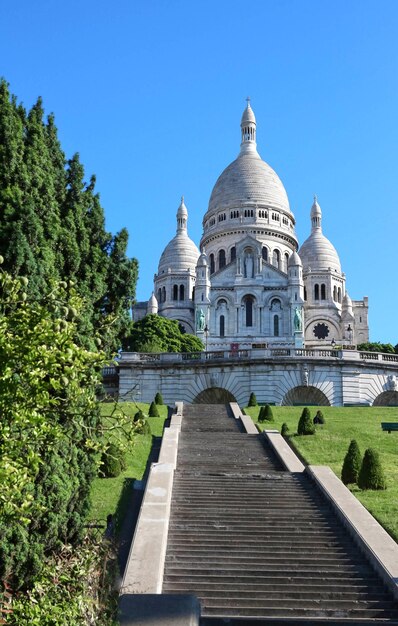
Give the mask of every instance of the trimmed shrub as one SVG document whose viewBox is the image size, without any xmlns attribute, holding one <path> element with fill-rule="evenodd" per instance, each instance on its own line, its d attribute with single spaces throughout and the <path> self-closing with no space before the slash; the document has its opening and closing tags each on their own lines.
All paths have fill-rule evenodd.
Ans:
<svg viewBox="0 0 398 626">
<path fill-rule="evenodd" d="M 323 414 L 321 410 L 318 410 L 313 420 L 313 423 L 316 424 L 321 424 L 321 425 L 325 424 L 325 419 Z"/>
<path fill-rule="evenodd" d="M 248 407 L 253 407 L 257 406 L 257 401 L 256 396 L 253 391 L 251 393 L 249 398 Z"/>
<path fill-rule="evenodd" d="M 264 421 L 266 421 L 273 422 L 274 420 L 273 413 L 271 408 L 270 405 L 266 404 L 263 408 L 264 408 Z"/>
<path fill-rule="evenodd" d="M 346 485 L 348 484 L 357 483 L 358 477 L 362 462 L 362 457 L 356 440 L 352 440 L 349 447 L 344 459 L 342 468 L 341 477 L 342 482 Z"/>
<path fill-rule="evenodd" d="M 258 418 L 258 422 L 263 422 L 265 421 L 264 410 L 264 408 L 266 407 L 262 406 L 259 411 Z"/>
<path fill-rule="evenodd" d="M 144 418 L 141 422 L 137 424 L 135 432 L 142 435 L 146 435 L 151 433 L 151 430 L 149 422 Z"/>
<path fill-rule="evenodd" d="M 365 452 L 358 478 L 358 486 L 362 489 L 383 490 L 387 488 L 385 479 L 378 453 L 374 449 L 370 448 L 365 451 Z"/>
<path fill-rule="evenodd" d="M 145 418 L 145 417 L 141 409 L 139 409 L 135 414 L 133 418 L 133 421 L 136 422 L 140 420 L 144 420 Z"/>
<path fill-rule="evenodd" d="M 115 477 L 119 476 L 122 470 L 126 469 L 126 460 L 124 452 L 118 447 L 114 444 L 110 444 L 107 449 L 103 453 L 101 457 L 100 475 L 104 477 Z"/>
<path fill-rule="evenodd" d="M 155 401 L 152 401 L 148 413 L 149 417 L 159 417 L 159 412 L 156 404 Z"/>
<path fill-rule="evenodd" d="M 284 438 L 285 437 L 287 436 L 289 432 L 289 428 L 286 422 L 282 424 L 281 430 L 281 434 Z"/>
<path fill-rule="evenodd" d="M 164 404 L 162 396 L 163 395 L 159 392 L 157 392 L 155 396 L 155 400 L 154 400 L 156 405 L 160 406 Z"/>
<path fill-rule="evenodd" d="M 309 409 L 305 407 L 302 412 L 298 425 L 298 429 L 297 431 L 298 435 L 311 435 L 315 434 L 315 427 L 312 421 Z"/>
</svg>

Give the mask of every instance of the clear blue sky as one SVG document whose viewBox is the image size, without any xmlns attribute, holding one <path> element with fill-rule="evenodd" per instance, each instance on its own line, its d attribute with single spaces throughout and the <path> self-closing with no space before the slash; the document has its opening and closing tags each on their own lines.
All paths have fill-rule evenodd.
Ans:
<svg viewBox="0 0 398 626">
<path fill-rule="evenodd" d="M 148 299 L 161 251 L 175 233 L 175 215 L 182 193 L 189 211 L 189 233 L 198 245 L 201 234 L 201 223 L 213 185 L 221 171 L 238 155 L 240 137 L 240 117 L 249 94 L 256 117 L 259 155 L 275 169 L 285 185 L 296 220 L 300 243 L 310 232 L 309 213 L 314 192 L 322 208 L 324 233 L 337 248 L 347 279 L 347 288 L 353 300 L 369 295 L 371 339 L 397 344 L 398 149 L 398 0 L 210 0 L 70 0 L 66 3 L 55 0 L 4 0 L 0 4 L 0 73 L 9 81 L 12 92 L 29 108 L 40 94 L 47 112 L 54 112 L 64 150 L 69 157 L 78 150 L 88 177 L 95 172 L 109 231 L 115 232 L 125 225 L 131 234 L 129 252 L 141 263 L 137 299 Z"/>
</svg>

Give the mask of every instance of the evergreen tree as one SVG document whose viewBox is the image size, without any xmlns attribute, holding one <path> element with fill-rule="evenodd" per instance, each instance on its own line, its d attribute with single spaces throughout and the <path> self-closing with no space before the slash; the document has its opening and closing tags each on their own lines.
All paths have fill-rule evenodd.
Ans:
<svg viewBox="0 0 398 626">
<path fill-rule="evenodd" d="M 162 396 L 163 395 L 159 392 L 157 392 L 155 396 L 155 401 L 156 405 L 160 406 L 164 404 Z"/>
<path fill-rule="evenodd" d="M 365 452 L 358 478 L 358 485 L 361 489 L 382 490 L 387 488 L 386 482 L 378 453 L 374 449 L 370 448 L 365 451 Z"/>
<path fill-rule="evenodd" d="M 148 413 L 149 417 L 159 417 L 159 412 L 156 404 L 155 401 L 152 401 L 149 408 L 149 412 Z"/>
<path fill-rule="evenodd" d="M 257 401 L 256 396 L 253 391 L 251 393 L 249 398 L 248 407 L 252 407 L 257 406 Z"/>
<path fill-rule="evenodd" d="M 264 421 L 274 422 L 274 418 L 272 410 L 270 405 L 266 404 L 264 407 Z"/>
<path fill-rule="evenodd" d="M 346 485 L 352 483 L 357 483 L 358 477 L 362 462 L 362 458 L 360 452 L 359 447 L 356 440 L 352 440 L 349 447 L 344 459 L 342 469 L 341 478 L 342 482 Z"/>
<path fill-rule="evenodd" d="M 298 425 L 298 435 L 311 435 L 315 434 L 315 427 L 312 421 L 309 409 L 305 407 L 302 412 Z"/>
<path fill-rule="evenodd" d="M 288 423 L 283 423 L 281 429 L 281 434 L 284 438 L 285 437 L 287 436 L 289 432 L 289 428 L 287 424 Z"/>
</svg>

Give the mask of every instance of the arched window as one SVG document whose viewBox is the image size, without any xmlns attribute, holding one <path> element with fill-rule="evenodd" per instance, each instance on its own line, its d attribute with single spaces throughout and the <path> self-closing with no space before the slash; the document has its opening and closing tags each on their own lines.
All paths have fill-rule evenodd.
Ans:
<svg viewBox="0 0 398 626">
<path fill-rule="evenodd" d="M 325 284 L 321 284 L 321 300 L 325 300 L 326 298 L 326 286 Z"/>
<path fill-rule="evenodd" d="M 185 289 L 183 284 L 181 285 L 180 286 L 180 300 L 184 300 L 185 298 Z"/>
<path fill-rule="evenodd" d="M 262 247 L 262 259 L 267 262 L 268 260 L 268 251 L 266 247 Z"/>
<path fill-rule="evenodd" d="M 162 292 L 160 287 L 158 290 L 158 303 L 160 304 L 162 301 Z"/>
<path fill-rule="evenodd" d="M 218 254 L 218 265 L 219 269 L 222 269 L 226 264 L 226 259 L 225 250 L 223 249 L 221 249 Z"/>
<path fill-rule="evenodd" d="M 274 331 L 274 336 L 277 337 L 279 336 L 279 317 L 278 315 L 274 315 L 273 321 Z"/>
<path fill-rule="evenodd" d="M 210 254 L 210 273 L 213 274 L 215 270 L 215 268 L 214 253 Z"/>
<path fill-rule="evenodd" d="M 307 301 L 307 290 L 305 286 L 304 287 L 304 301 Z"/>
<path fill-rule="evenodd" d="M 233 246 L 230 251 L 230 260 L 231 262 L 235 260 L 236 258 L 236 248 L 237 247 Z"/>
<path fill-rule="evenodd" d="M 164 285 L 162 288 L 162 302 L 166 302 L 166 288 Z"/>
<path fill-rule="evenodd" d="M 221 315 L 219 319 L 220 335 L 220 337 L 224 337 L 225 335 L 225 316 L 223 315 Z"/>
<path fill-rule="evenodd" d="M 288 253 L 285 253 L 285 268 L 286 272 L 288 271 L 288 267 L 289 255 Z"/>
<path fill-rule="evenodd" d="M 193 286 L 192 291 L 192 300 L 196 299 L 195 298 L 195 286 Z"/>
<path fill-rule="evenodd" d="M 316 284 L 314 286 L 314 300 L 319 300 L 319 286 L 320 285 Z"/>
<path fill-rule="evenodd" d="M 246 327 L 252 327 L 253 325 L 253 297 L 249 295 L 250 296 L 246 296 L 244 301 L 245 305 L 245 317 Z"/>
<path fill-rule="evenodd" d="M 336 301 L 337 301 L 337 289 L 336 285 L 334 285 L 333 290 L 333 300 Z"/>
<path fill-rule="evenodd" d="M 339 286 L 338 291 L 338 302 L 341 303 L 341 289 Z"/>
<path fill-rule="evenodd" d="M 173 299 L 174 301 L 178 300 L 178 285 L 175 284 L 173 287 Z"/>
<path fill-rule="evenodd" d="M 273 265 L 277 267 L 279 270 L 280 266 L 280 254 L 279 250 L 274 250 L 273 253 Z"/>
</svg>

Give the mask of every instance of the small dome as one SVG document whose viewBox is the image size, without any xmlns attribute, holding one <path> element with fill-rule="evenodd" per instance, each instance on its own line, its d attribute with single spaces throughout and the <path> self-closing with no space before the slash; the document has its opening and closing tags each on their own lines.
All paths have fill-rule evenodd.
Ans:
<svg viewBox="0 0 398 626">
<path fill-rule="evenodd" d="M 300 257 L 296 251 L 294 251 L 290 256 L 288 262 L 288 267 L 295 266 L 302 266 L 302 262 Z"/>
<path fill-rule="evenodd" d="M 177 217 L 183 216 L 187 217 L 188 216 L 188 212 L 184 202 L 184 196 L 181 197 L 181 202 L 178 209 L 177 213 Z"/>
<path fill-rule="evenodd" d="M 304 270 L 308 270 L 310 267 L 313 271 L 318 270 L 327 270 L 330 268 L 341 274 L 341 267 L 339 257 L 336 250 L 329 240 L 325 237 L 320 229 L 314 229 L 312 233 L 302 245 L 299 250 L 299 254 L 302 261 Z"/>
<path fill-rule="evenodd" d="M 349 292 L 346 292 L 343 298 L 342 304 L 348 308 L 348 307 L 352 307 L 352 301 L 348 293 Z"/>
<path fill-rule="evenodd" d="M 154 293 L 152 291 L 152 294 L 148 302 L 147 307 L 147 314 L 157 314 L 158 312 L 158 302 L 156 297 Z"/>
<path fill-rule="evenodd" d="M 208 259 L 206 253 L 203 251 L 200 255 L 197 263 L 197 267 L 203 266 L 207 267 L 208 265 Z"/>
<path fill-rule="evenodd" d="M 158 269 L 158 274 L 167 272 L 170 267 L 172 271 L 185 271 L 189 269 L 193 270 L 196 266 L 200 253 L 196 245 L 188 236 L 185 231 L 181 231 L 168 243 L 163 252 L 160 259 Z"/>
</svg>

